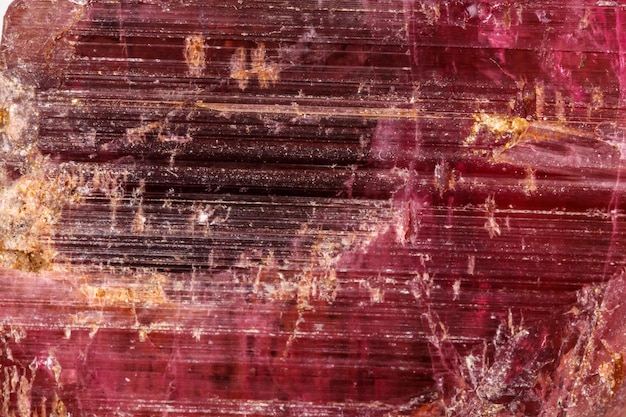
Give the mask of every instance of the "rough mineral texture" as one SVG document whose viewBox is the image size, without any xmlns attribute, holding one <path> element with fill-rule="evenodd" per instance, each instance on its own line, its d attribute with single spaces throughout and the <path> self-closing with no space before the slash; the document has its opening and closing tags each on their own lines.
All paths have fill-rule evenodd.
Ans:
<svg viewBox="0 0 626 417">
<path fill-rule="evenodd" d="M 0 57 L 0 416 L 373 416 L 522 416 L 563 417 L 622 416 L 626 411 L 624 356 L 626 349 L 626 296 L 624 204 L 626 73 L 626 5 L 612 1 L 284 0 L 17 0 L 6 14 Z"/>
</svg>

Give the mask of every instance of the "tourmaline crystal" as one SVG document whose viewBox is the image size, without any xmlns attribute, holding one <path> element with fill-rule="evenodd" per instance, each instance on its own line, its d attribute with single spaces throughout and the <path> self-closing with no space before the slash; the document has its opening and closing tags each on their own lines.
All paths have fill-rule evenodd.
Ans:
<svg viewBox="0 0 626 417">
<path fill-rule="evenodd" d="M 1 51 L 0 100 L 0 406 L 2 415 L 29 416 L 619 416 L 626 412 L 623 363 L 625 306 L 623 181 L 626 90 L 626 7 L 614 1 L 510 2 L 362 0 L 277 1 L 135 0 L 19 0 L 6 15 Z"/>
</svg>

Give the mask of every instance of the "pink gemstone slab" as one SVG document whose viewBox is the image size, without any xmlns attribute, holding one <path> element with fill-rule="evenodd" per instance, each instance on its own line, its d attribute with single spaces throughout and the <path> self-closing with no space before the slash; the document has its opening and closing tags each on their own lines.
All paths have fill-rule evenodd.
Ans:
<svg viewBox="0 0 626 417">
<path fill-rule="evenodd" d="M 532 3 L 356 1 L 111 1 L 21 0 L 9 7 L 3 31 L 0 84 L 0 407 L 2 415 L 41 416 L 620 416 L 624 411 L 624 234 L 623 189 L 626 11 L 619 2 L 538 2 Z"/>
</svg>

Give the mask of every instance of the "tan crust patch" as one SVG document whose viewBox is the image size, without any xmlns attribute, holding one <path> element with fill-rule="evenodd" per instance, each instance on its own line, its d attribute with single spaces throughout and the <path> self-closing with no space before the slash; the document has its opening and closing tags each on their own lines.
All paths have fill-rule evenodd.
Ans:
<svg viewBox="0 0 626 417">
<path fill-rule="evenodd" d="M 136 286 L 108 286 L 106 287 L 83 284 L 80 288 L 80 294 L 92 303 L 104 306 L 118 306 L 142 304 L 161 304 L 166 302 L 166 296 L 159 279 L 154 279 L 152 283 L 146 285 Z"/>
<path fill-rule="evenodd" d="M 206 53 L 205 51 L 206 47 L 204 38 L 200 35 L 187 36 L 185 40 L 184 57 L 187 65 L 189 74 L 192 76 L 197 77 L 201 76 L 206 67 Z"/>
<path fill-rule="evenodd" d="M 513 140 L 518 140 L 526 130 L 531 122 L 523 118 L 496 114 L 478 113 L 473 116 L 475 122 L 470 131 L 470 135 L 466 138 L 465 145 L 471 145 L 475 143 L 481 130 L 486 130 L 490 133 L 496 136 L 496 139 L 499 139 L 505 135 L 510 135 Z"/>
<path fill-rule="evenodd" d="M 248 66 L 248 54 L 245 48 L 241 47 L 236 49 L 235 53 L 232 55 L 230 63 L 230 77 L 237 81 L 239 87 L 242 91 L 246 89 L 250 79 L 257 78 L 260 88 L 268 88 L 270 84 L 274 85 L 279 78 L 280 72 L 280 67 L 275 63 L 268 61 L 267 57 L 266 48 L 264 43 L 259 43 L 257 48 L 251 51 L 251 61 Z"/>
<path fill-rule="evenodd" d="M 63 206 L 72 200 L 71 184 L 68 179 L 62 177 L 48 178 L 44 173 L 35 171 L 11 183 L 4 179 L 5 187 L 0 189 L 0 266 L 17 269 L 27 272 L 38 272 L 45 269 L 49 269 L 55 254 L 53 249 L 45 240 L 45 236 L 50 234 L 61 213 Z"/>
</svg>

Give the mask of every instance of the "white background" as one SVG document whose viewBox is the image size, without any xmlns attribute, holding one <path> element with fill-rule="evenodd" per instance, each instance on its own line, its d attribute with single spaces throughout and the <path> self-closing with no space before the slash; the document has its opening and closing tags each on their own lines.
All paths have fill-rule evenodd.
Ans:
<svg viewBox="0 0 626 417">
<path fill-rule="evenodd" d="M 3 26 L 5 12 L 10 3 L 12 3 L 13 0 L 0 0 L 0 14 L 2 17 L 2 19 L 0 21 L 0 34 Z"/>
</svg>

